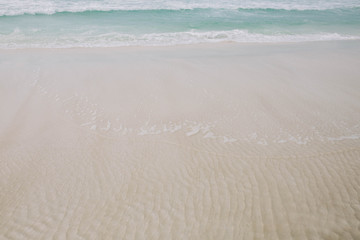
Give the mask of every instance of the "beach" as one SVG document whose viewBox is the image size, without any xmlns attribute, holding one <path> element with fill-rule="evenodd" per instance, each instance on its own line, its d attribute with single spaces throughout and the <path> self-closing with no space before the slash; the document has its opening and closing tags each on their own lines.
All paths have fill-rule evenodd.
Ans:
<svg viewBox="0 0 360 240">
<path fill-rule="evenodd" d="M 138 46 L 107 48 L 80 48 L 0 49 L 0 239 L 360 239 L 360 40 L 283 43 L 222 43 L 169 46 Z"/>
</svg>

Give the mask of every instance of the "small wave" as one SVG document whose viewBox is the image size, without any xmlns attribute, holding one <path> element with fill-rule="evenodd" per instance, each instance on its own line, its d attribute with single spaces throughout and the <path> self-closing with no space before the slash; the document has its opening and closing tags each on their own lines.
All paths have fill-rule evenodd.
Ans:
<svg viewBox="0 0 360 240">
<path fill-rule="evenodd" d="M 73 37 L 69 37 L 42 39 L 41 43 L 37 42 L 25 42 L 23 39 L 19 41 L 22 36 L 21 32 L 14 33 L 8 36 L 8 39 L 2 39 L 0 42 L 0 48 L 7 49 L 30 48 L 70 48 L 79 47 L 83 48 L 102 47 L 142 46 L 164 46 L 181 45 L 205 43 L 218 43 L 223 42 L 246 43 L 268 43 L 291 42 L 327 41 L 338 40 L 359 40 L 360 36 L 347 35 L 343 35 L 336 33 L 306 34 L 290 35 L 269 35 L 253 33 L 243 30 L 233 30 L 229 31 L 221 31 L 199 32 L 194 31 L 167 33 L 155 33 L 139 35 L 123 34 L 114 32 L 98 35 L 84 35 Z"/>
<path fill-rule="evenodd" d="M 360 7 L 348 8 L 342 8 L 320 9 L 301 9 L 291 8 L 287 9 L 279 8 L 236 8 L 232 9 L 220 8 L 191 8 L 173 9 L 169 8 L 157 9 L 115 9 L 99 8 L 95 9 L 89 8 L 84 7 L 83 9 L 67 9 L 61 10 L 49 9 L 45 9 L 34 11 L 29 10 L 21 12 L 0 12 L 0 17 L 10 17 L 30 15 L 36 16 L 47 15 L 70 14 L 103 14 L 112 13 L 116 14 L 131 13 L 135 12 L 139 14 L 152 12 L 157 14 L 160 13 L 165 13 L 169 12 L 172 13 L 184 11 L 203 12 L 208 12 L 213 15 L 214 11 L 224 11 L 226 10 L 242 12 L 249 12 L 254 13 L 258 12 L 260 13 L 269 12 L 269 14 L 285 12 L 285 11 L 298 12 L 303 12 L 307 11 L 311 13 L 311 12 L 316 11 L 325 11 L 334 12 L 349 11 L 353 10 L 358 12 L 360 9 Z"/>
<path fill-rule="evenodd" d="M 93 11 L 100 11 L 104 12 L 111 11 L 121 11 L 164 10 L 183 10 L 206 9 L 230 9 L 247 10 L 251 9 L 256 10 L 317 10 L 342 9 L 360 8 L 360 3 L 349 0 L 345 1 L 319 1 L 315 4 L 311 1 L 290 2 L 286 1 L 273 2 L 267 1 L 244 1 L 229 0 L 218 3 L 207 1 L 201 1 L 194 3 L 190 3 L 187 1 L 133 1 L 127 0 L 119 2 L 120 1 L 110 0 L 99 2 L 94 0 L 63 2 L 56 2 L 44 0 L 32 1 L 22 2 L 24 1 L 11 1 L 4 3 L 0 2 L 0 16 L 36 15 L 38 14 L 51 15 L 58 13 L 68 12 L 73 13 L 79 13 Z"/>
</svg>

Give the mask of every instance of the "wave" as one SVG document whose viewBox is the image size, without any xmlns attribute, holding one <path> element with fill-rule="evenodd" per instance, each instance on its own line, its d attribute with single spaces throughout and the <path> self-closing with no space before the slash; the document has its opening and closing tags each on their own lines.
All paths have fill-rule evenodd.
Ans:
<svg viewBox="0 0 360 240">
<path fill-rule="evenodd" d="M 66 12 L 71 13 L 78 13 L 96 11 L 100 11 L 104 12 L 111 11 L 162 10 L 182 10 L 205 9 L 220 9 L 245 10 L 249 9 L 260 10 L 297 10 L 301 11 L 306 10 L 322 10 L 343 9 L 360 8 L 360 2 L 351 0 L 343 1 L 319 1 L 315 4 L 311 1 L 304 1 L 294 2 L 280 1 L 276 2 L 272 1 L 247 1 L 243 2 L 234 0 L 230 1 L 223 1 L 220 3 L 214 3 L 210 1 L 200 1 L 196 3 L 192 3 L 181 1 L 143 1 L 145 2 L 127 0 L 119 2 L 120 1 L 110 0 L 99 2 L 94 0 L 80 1 L 64 1 L 64 2 L 44 0 L 30 1 L 11 1 L 4 3 L 0 2 L 0 16 L 34 15 L 41 14 L 52 15 L 58 13 L 62 13 Z"/>
<path fill-rule="evenodd" d="M 87 15 L 89 16 L 94 15 L 98 15 L 109 16 L 108 14 L 118 15 L 131 14 L 135 13 L 139 15 L 144 14 L 157 14 L 155 15 L 164 14 L 187 14 L 191 13 L 198 14 L 204 13 L 209 15 L 207 16 L 217 16 L 217 14 L 232 14 L 231 16 L 235 16 L 234 14 L 245 14 L 249 13 L 253 14 L 257 14 L 261 17 L 267 16 L 275 14 L 308 14 L 312 18 L 316 17 L 316 12 L 321 11 L 322 17 L 325 14 L 337 15 L 342 16 L 342 15 L 355 16 L 360 13 L 360 7 L 354 7 L 352 8 L 339 8 L 322 10 L 314 9 L 307 9 L 303 10 L 293 9 L 285 10 L 287 9 L 265 8 L 239 8 L 235 9 L 213 8 L 203 8 L 181 9 L 140 9 L 126 10 L 118 9 L 120 10 L 113 9 L 109 10 L 101 9 L 86 9 L 75 11 L 70 10 L 58 11 L 46 10 L 34 12 L 27 11 L 20 14 L 5 14 L 1 15 L 1 9 L 0 12 L 0 18 L 12 17 L 31 16 L 51 16 L 68 15 L 66 14 L 77 16 Z M 240 17 L 246 16 L 250 17 L 250 15 L 244 15 Z"/>
<path fill-rule="evenodd" d="M 269 43 L 292 42 L 328 41 L 341 40 L 360 40 L 360 36 L 346 35 L 335 33 L 303 34 L 294 34 L 270 35 L 251 33 L 245 30 L 232 30 L 230 31 L 220 31 L 198 32 L 193 31 L 168 33 L 158 33 L 144 34 L 139 36 L 128 34 L 123 34 L 114 32 L 100 35 L 93 35 L 86 34 L 79 36 L 72 36 L 57 38 L 44 39 L 40 42 L 35 41 L 31 42 L 23 41 L 16 41 L 17 37 L 21 36 L 21 32 L 17 31 L 10 35 L 0 41 L 0 48 L 7 49 L 38 48 L 76 48 L 111 47 L 134 46 L 167 46 L 192 44 L 230 42 L 237 43 Z"/>
</svg>

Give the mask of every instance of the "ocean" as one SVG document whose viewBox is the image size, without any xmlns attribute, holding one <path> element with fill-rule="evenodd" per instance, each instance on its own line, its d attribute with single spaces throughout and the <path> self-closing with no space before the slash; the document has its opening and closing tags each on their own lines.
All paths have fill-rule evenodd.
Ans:
<svg viewBox="0 0 360 240">
<path fill-rule="evenodd" d="M 343 40 L 360 39 L 360 0 L 223 0 L 158 0 L 152 1 L 134 0 L 38 0 L 14 1 L 0 0 L 0 48 L 4 49 L 13 48 L 56 48 L 89 47 L 143 46 L 163 46 L 183 44 L 226 42 L 241 42 L 245 43 L 262 42 L 289 42 Z"/>
</svg>

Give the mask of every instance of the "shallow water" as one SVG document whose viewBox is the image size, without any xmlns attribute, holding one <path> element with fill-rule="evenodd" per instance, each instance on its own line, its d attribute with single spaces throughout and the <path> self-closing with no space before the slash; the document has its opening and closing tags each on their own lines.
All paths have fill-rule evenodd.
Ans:
<svg viewBox="0 0 360 240">
<path fill-rule="evenodd" d="M 181 1 L 82 1 L 30 1 L 26 3 L 15 1 L 0 1 L 0 48 L 25 48 L 34 47 L 39 48 L 46 47 L 50 48 L 85 47 L 106 47 L 136 45 L 164 45 L 189 44 L 207 42 L 290 42 L 356 39 L 360 38 L 360 1 L 299 1 L 239 1 L 235 0 L 225 1 Z"/>
<path fill-rule="evenodd" d="M 333 41 L 316 43 L 268 44 L 208 44 L 195 46 L 70 49 L 47 49 L 1 50 L 0 55 L 0 202 L 0 239 L 7 239 L 294 239 L 360 239 L 360 177 L 360 122 L 359 41 Z"/>
</svg>

